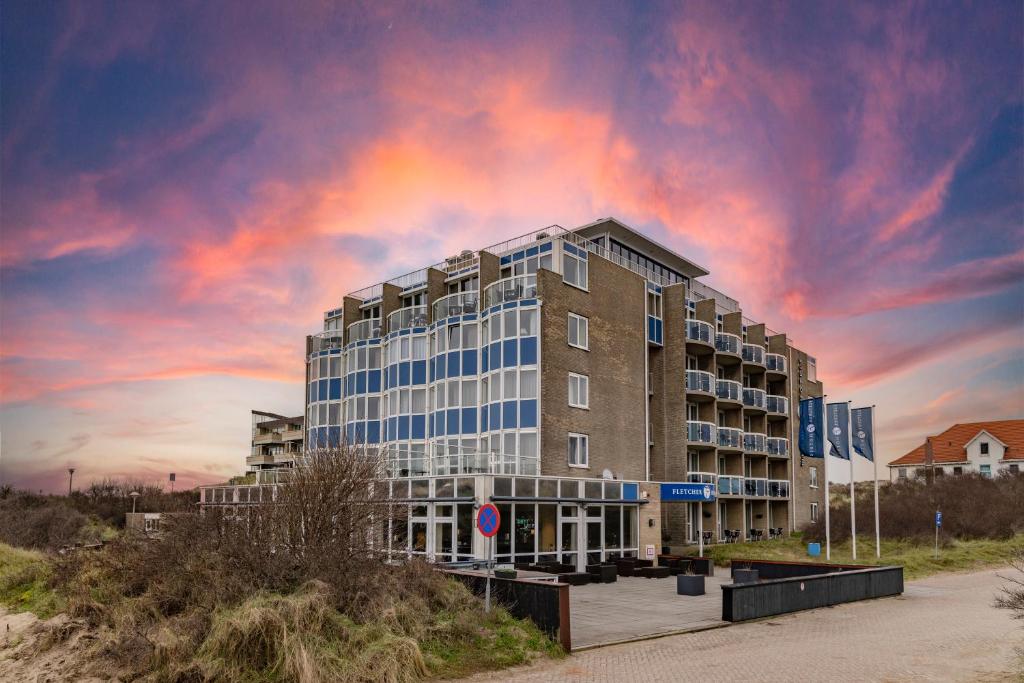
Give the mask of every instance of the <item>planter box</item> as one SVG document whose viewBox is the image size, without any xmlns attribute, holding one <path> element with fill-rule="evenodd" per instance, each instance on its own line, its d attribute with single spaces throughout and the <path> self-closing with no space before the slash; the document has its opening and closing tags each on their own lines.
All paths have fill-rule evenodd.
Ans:
<svg viewBox="0 0 1024 683">
<path fill-rule="evenodd" d="M 494 572 L 494 576 L 498 578 L 509 579 L 517 579 L 517 571 L 513 569 L 514 570 L 504 569 L 496 569 Z"/>
<path fill-rule="evenodd" d="M 733 572 L 733 582 L 737 584 L 746 583 L 757 583 L 759 579 L 759 574 L 758 570 L 752 569 L 735 569 Z"/>
<path fill-rule="evenodd" d="M 587 572 L 592 576 L 595 583 L 613 583 L 617 581 L 618 572 L 617 567 L 613 564 L 596 564 L 592 565 L 587 565 Z"/>
<path fill-rule="evenodd" d="M 697 596 L 705 594 L 705 577 L 702 575 L 677 575 L 677 595 Z"/>
</svg>

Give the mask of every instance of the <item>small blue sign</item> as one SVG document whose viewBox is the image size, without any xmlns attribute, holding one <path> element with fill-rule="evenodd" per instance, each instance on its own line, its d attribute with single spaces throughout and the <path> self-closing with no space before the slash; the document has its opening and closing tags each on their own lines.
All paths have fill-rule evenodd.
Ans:
<svg viewBox="0 0 1024 683">
<path fill-rule="evenodd" d="M 935 519 L 935 523 L 937 528 L 941 528 L 942 524 L 942 515 L 941 511 L 936 511 Z"/>
<path fill-rule="evenodd" d="M 713 484 L 707 483 L 661 483 L 661 501 L 710 501 L 715 500 L 715 488 Z"/>
</svg>

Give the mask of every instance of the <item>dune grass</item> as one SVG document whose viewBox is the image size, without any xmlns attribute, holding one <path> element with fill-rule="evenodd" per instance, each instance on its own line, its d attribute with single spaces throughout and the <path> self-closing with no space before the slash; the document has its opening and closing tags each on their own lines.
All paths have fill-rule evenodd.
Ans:
<svg viewBox="0 0 1024 683">
<path fill-rule="evenodd" d="M 52 572 L 52 564 L 45 554 L 35 551 L 21 549 L 0 543 L 0 603 L 14 612 L 31 611 L 44 620 L 63 610 L 65 601 L 48 585 Z"/>
<path fill-rule="evenodd" d="M 850 539 L 832 545 L 831 562 L 839 564 L 903 565 L 905 579 L 916 579 L 946 571 L 969 571 L 1005 565 L 1009 562 L 1014 552 L 1024 549 L 1024 533 L 1005 540 L 978 539 L 970 540 L 940 539 L 939 556 L 935 559 L 934 544 L 923 540 L 905 540 L 881 539 L 881 558 L 875 558 L 875 537 L 858 535 L 858 558 L 853 560 Z M 718 544 L 705 547 L 705 555 L 714 559 L 716 565 L 725 566 L 733 559 L 755 559 L 789 561 L 825 561 L 825 549 L 823 543 L 820 557 L 810 557 L 807 552 L 807 544 L 798 534 L 785 539 L 750 543 Z"/>
</svg>

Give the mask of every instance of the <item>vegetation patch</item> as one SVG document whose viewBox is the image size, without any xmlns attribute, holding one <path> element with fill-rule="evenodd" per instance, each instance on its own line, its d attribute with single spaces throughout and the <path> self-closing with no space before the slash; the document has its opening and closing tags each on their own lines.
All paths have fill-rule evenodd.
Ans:
<svg viewBox="0 0 1024 683">
<path fill-rule="evenodd" d="M 49 585 L 52 575 L 52 565 L 46 556 L 40 552 L 15 548 L 0 542 L 0 603 L 14 612 L 30 611 L 43 619 L 49 618 L 63 609 L 64 601 Z"/>
</svg>

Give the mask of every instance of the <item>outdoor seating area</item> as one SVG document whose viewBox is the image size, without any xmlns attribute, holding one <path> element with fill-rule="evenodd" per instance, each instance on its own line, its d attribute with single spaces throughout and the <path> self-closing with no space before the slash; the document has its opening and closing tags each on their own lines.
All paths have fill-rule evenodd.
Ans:
<svg viewBox="0 0 1024 683">
<path fill-rule="evenodd" d="M 785 531 L 783 527 L 774 527 L 766 529 L 753 528 L 748 531 L 745 541 L 756 541 L 782 539 L 785 535 Z M 729 543 L 739 543 L 743 538 L 743 532 L 738 529 L 722 529 L 722 542 Z M 710 542 L 706 537 L 705 542 Z"/>
</svg>

